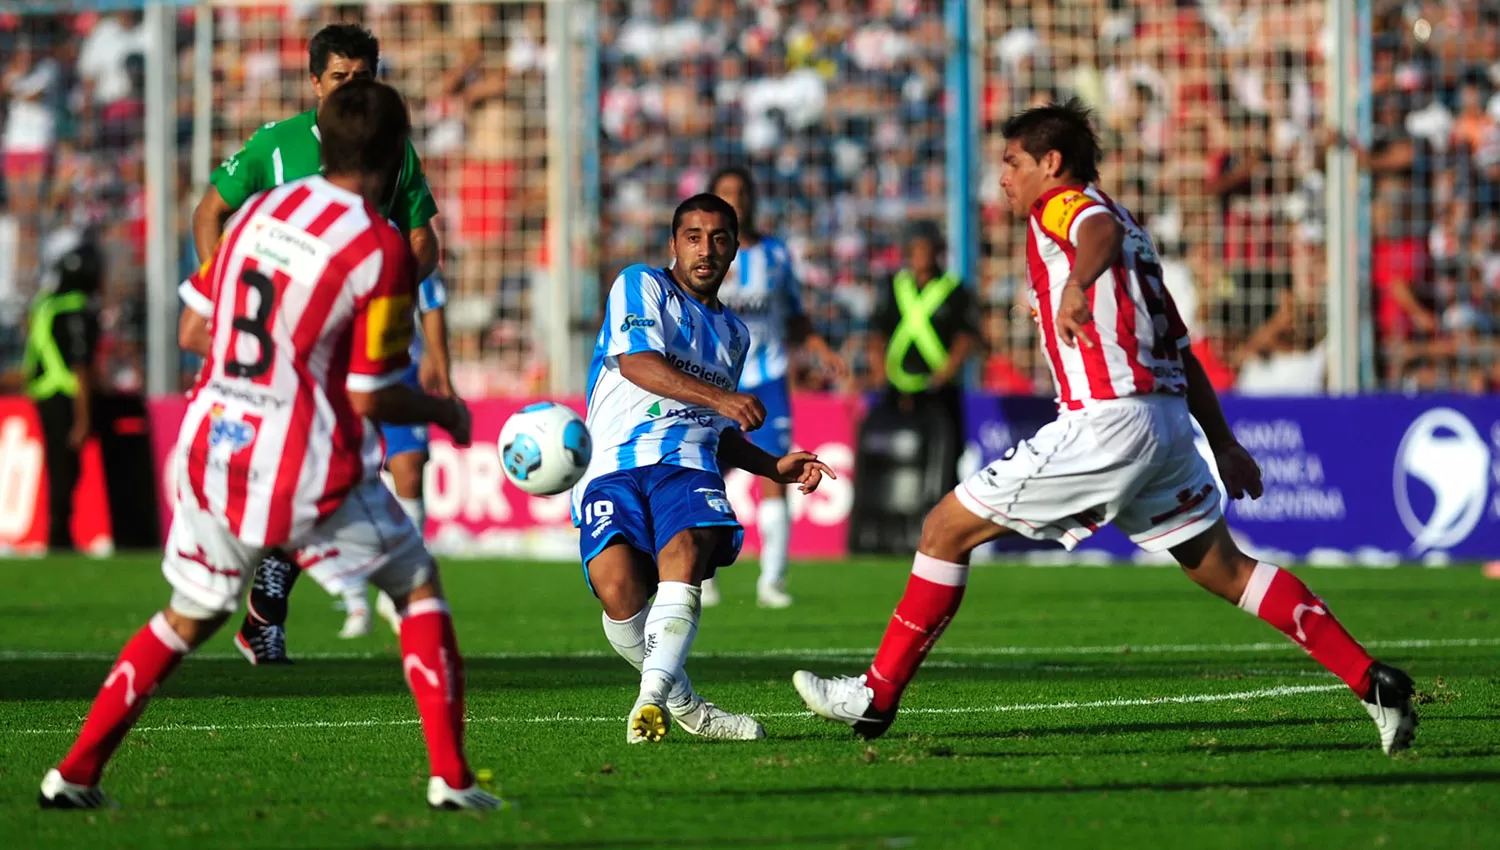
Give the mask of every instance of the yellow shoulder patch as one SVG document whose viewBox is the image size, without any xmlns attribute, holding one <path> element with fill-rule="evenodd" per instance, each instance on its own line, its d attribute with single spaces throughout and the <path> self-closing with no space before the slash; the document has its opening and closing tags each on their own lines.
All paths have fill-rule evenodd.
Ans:
<svg viewBox="0 0 1500 850">
<path fill-rule="evenodd" d="M 1048 200 L 1041 213 L 1041 223 L 1044 229 L 1061 239 L 1067 239 L 1072 225 L 1078 214 L 1093 203 L 1093 199 L 1082 192 L 1074 190 L 1065 190 Z"/>
<path fill-rule="evenodd" d="M 375 297 L 367 306 L 366 331 L 366 359 L 373 362 L 383 361 L 407 350 L 413 340 L 412 299 L 407 295 Z"/>
</svg>

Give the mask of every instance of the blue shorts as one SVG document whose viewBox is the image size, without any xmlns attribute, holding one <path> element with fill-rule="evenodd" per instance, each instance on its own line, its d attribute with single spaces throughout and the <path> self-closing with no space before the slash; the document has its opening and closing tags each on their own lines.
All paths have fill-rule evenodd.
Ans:
<svg viewBox="0 0 1500 850">
<path fill-rule="evenodd" d="M 413 452 L 428 453 L 428 425 L 394 425 L 384 424 L 380 426 L 385 442 L 385 454 L 387 459 L 406 453 Z M 402 383 L 415 389 L 420 387 L 418 367 L 414 362 L 403 376 Z"/>
<path fill-rule="evenodd" d="M 579 504 L 580 552 L 586 583 L 588 563 L 617 538 L 654 559 L 667 543 L 681 531 L 696 528 L 722 527 L 732 530 L 731 539 L 710 556 L 710 569 L 732 564 L 737 558 L 745 536 L 726 495 L 722 477 L 716 473 L 664 464 L 658 464 L 606 474 L 589 483 Z"/>
<path fill-rule="evenodd" d="M 751 443 L 771 454 L 778 457 L 788 454 L 792 446 L 791 414 L 788 383 L 784 377 L 760 385 L 746 391 L 760 399 L 767 412 L 765 421 L 760 429 L 744 434 Z"/>
</svg>

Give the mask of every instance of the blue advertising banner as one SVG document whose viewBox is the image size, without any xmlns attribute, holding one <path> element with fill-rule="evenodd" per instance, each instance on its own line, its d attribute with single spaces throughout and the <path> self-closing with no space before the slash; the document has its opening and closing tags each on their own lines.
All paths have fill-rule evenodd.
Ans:
<svg viewBox="0 0 1500 850">
<path fill-rule="evenodd" d="M 1242 500 L 1225 505 L 1230 527 L 1246 549 L 1271 561 L 1392 565 L 1399 563 L 1491 560 L 1500 558 L 1500 397 L 1367 396 L 1351 398 L 1223 398 L 1224 412 L 1240 443 L 1256 458 L 1264 474 L 1265 492 L 1259 500 Z M 1056 416 L 1050 400 L 970 394 L 966 404 L 966 473 L 997 457 Z M 1159 557 L 1146 558 L 1115 530 L 1102 530 L 1075 553 L 1066 556 L 1059 547 L 1010 538 L 995 546 L 995 554 L 1027 550 L 1033 560 L 1077 563 L 1112 558 L 1159 561 Z M 1200 452 L 1210 455 L 1200 436 Z"/>
</svg>

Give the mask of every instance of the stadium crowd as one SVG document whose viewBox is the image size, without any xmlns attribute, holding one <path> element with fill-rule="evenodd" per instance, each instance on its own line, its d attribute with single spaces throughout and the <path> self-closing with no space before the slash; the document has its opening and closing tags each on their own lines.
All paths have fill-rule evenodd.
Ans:
<svg viewBox="0 0 1500 850">
<path fill-rule="evenodd" d="M 985 310 L 984 387 L 1014 393 L 1046 392 L 1048 384 L 1024 297 L 1024 230 L 1006 214 L 998 186 L 999 120 L 1026 104 L 1075 94 L 1097 107 L 1107 159 L 1101 185 L 1142 217 L 1161 245 L 1165 275 L 1221 390 L 1311 394 L 1323 390 L 1325 274 L 1322 163 L 1330 146 L 1353 143 L 1370 186 L 1368 271 L 1379 384 L 1390 389 L 1481 392 L 1500 388 L 1500 9 L 1477 0 L 1375 0 L 1371 136 L 1363 146 L 1322 130 L 1330 34 L 1321 0 L 985 0 L 983 11 L 981 266 L 976 286 Z M 938 0 L 599 0 L 600 236 L 585 264 L 605 282 L 626 263 L 664 253 L 663 215 L 725 162 L 748 162 L 762 181 L 764 227 L 783 236 L 797 257 L 807 307 L 821 331 L 864 376 L 864 338 L 880 289 L 898 267 L 905 223 L 943 217 L 945 209 L 944 67 L 949 47 Z M 531 298 L 546 282 L 545 49 L 542 4 L 372 4 L 337 6 L 298 4 L 220 9 L 215 54 L 214 156 L 230 154 L 260 123 L 294 114 L 307 106 L 305 38 L 332 17 L 361 20 L 382 39 L 382 72 L 409 97 L 428 176 L 442 212 L 455 353 L 470 391 L 536 393 L 545 379 Z M 106 375 L 123 390 L 139 384 L 145 216 L 143 181 L 143 32 L 138 11 L 47 15 L 0 13 L 0 160 L 0 360 L 16 358 L 24 309 L 57 228 L 95 228 L 108 252 Z M 193 89 L 185 83 L 178 103 L 183 223 L 195 197 L 188 170 Z M 182 80 L 192 79 L 192 10 L 182 11 L 178 44 Z M 804 387 L 831 387 L 834 379 L 807 366 L 796 375 Z M 194 261 L 184 238 L 183 269 Z"/>
</svg>

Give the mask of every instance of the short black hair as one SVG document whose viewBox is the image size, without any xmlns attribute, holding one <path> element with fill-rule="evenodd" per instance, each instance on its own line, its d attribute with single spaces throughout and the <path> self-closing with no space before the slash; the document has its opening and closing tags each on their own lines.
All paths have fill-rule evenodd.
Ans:
<svg viewBox="0 0 1500 850">
<path fill-rule="evenodd" d="M 340 85 L 324 100 L 317 113 L 317 124 L 321 139 L 321 159 L 326 174 L 392 174 L 406 155 L 411 130 L 409 112 L 399 93 L 390 86 L 372 79 L 359 78 Z"/>
<path fill-rule="evenodd" d="M 672 221 L 672 235 L 674 240 L 680 228 L 682 220 L 686 214 L 695 211 L 720 214 L 727 219 L 731 233 L 738 239 L 739 231 L 739 223 L 733 207 L 726 201 L 713 193 L 700 193 L 681 202 L 675 210 Z"/>
<path fill-rule="evenodd" d="M 377 38 L 367 30 L 356 24 L 331 24 L 318 31 L 309 43 L 309 70 L 313 77 L 321 77 L 328 67 L 331 56 L 341 56 L 351 60 L 363 58 L 371 72 L 375 72 L 379 59 L 379 43 Z"/>
<path fill-rule="evenodd" d="M 1077 98 L 1071 98 L 1065 102 L 1027 109 L 1007 119 L 1000 129 L 1006 141 L 1017 140 L 1030 156 L 1038 160 L 1051 151 L 1056 151 L 1061 155 L 1063 169 L 1075 179 L 1087 184 L 1098 181 L 1098 163 L 1102 156 L 1098 137 L 1093 125 L 1092 112 Z"/>
<path fill-rule="evenodd" d="M 740 165 L 732 165 L 723 167 L 714 172 L 707 185 L 711 191 L 716 188 L 719 182 L 726 177 L 736 177 L 740 179 L 752 197 L 756 197 L 757 192 L 755 182 L 749 169 Z"/>
</svg>

